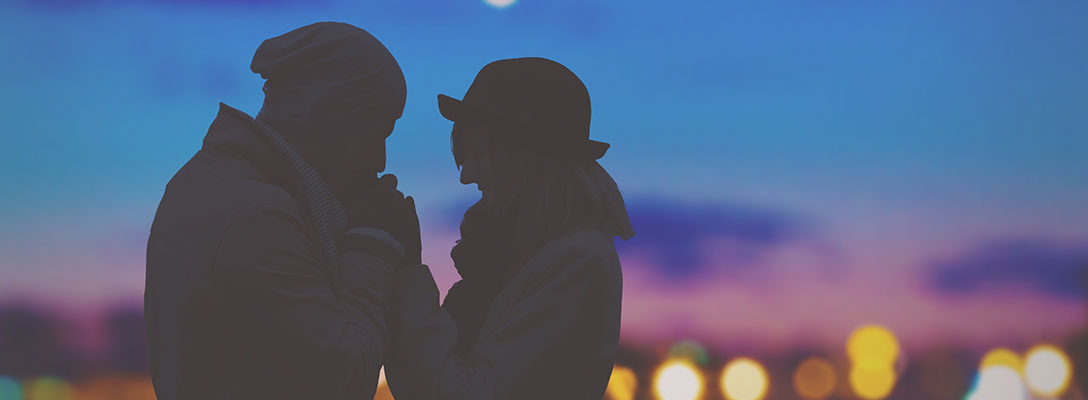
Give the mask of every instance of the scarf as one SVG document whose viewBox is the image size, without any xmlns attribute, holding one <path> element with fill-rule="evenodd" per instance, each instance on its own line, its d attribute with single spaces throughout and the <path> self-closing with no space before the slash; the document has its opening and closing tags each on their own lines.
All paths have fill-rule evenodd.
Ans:
<svg viewBox="0 0 1088 400">
<path fill-rule="evenodd" d="M 347 218 L 342 206 L 319 174 L 283 137 L 278 134 L 268 125 L 239 111 L 234 113 L 255 131 L 259 133 L 271 147 L 292 165 L 300 180 L 306 203 L 328 272 L 334 272 L 337 268 L 338 251 L 336 247 L 335 238 L 346 230 L 347 224 Z"/>
<path fill-rule="evenodd" d="M 481 203 L 477 203 L 466 212 L 460 228 L 462 236 L 452 250 L 451 255 L 457 270 L 462 279 L 451 288 L 444 301 L 443 306 L 457 324 L 458 332 L 458 341 L 454 352 L 464 357 L 468 354 L 480 331 L 492 304 L 518 266 L 518 256 L 514 249 L 510 224 L 505 219 L 490 215 Z"/>
</svg>

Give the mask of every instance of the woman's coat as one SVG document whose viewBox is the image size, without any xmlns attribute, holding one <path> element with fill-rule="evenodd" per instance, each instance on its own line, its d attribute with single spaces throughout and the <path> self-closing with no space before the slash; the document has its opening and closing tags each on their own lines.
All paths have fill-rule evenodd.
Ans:
<svg viewBox="0 0 1088 400">
<path fill-rule="evenodd" d="M 426 265 L 408 266 L 399 271 L 395 283 L 388 352 L 385 368 L 390 389 L 397 400 L 449 399 L 602 399 L 611 373 L 619 338 L 622 284 L 621 267 L 611 238 L 597 231 L 581 230 L 549 242 L 517 270 L 492 304 L 479 335 L 466 358 L 454 352 L 458 340 L 456 322 L 439 306 L 438 289 Z"/>
</svg>

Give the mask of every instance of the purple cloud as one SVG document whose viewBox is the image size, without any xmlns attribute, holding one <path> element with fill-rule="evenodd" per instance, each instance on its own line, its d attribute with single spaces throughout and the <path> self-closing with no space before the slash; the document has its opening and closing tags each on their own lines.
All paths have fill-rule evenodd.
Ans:
<svg viewBox="0 0 1088 400">
<path fill-rule="evenodd" d="M 805 235 L 801 219 L 782 211 L 731 204 L 705 203 L 689 203 L 659 198 L 634 198 L 627 202 L 628 212 L 637 235 L 628 241 L 617 241 L 617 247 L 620 253 L 636 249 L 649 252 L 652 258 L 651 263 L 668 277 L 678 279 L 691 278 L 712 264 L 703 253 L 702 248 L 710 240 L 727 241 L 730 245 L 730 251 L 718 255 L 713 263 L 716 267 L 743 270 L 748 269 L 761 254 Z"/>
<path fill-rule="evenodd" d="M 1000 240 L 981 244 L 956 258 L 935 262 L 932 266 L 930 281 L 937 290 L 950 293 L 968 293 L 978 291 L 988 286 L 1003 285 L 1017 285 L 1030 287 L 1058 297 L 1084 298 L 1086 285 L 1088 285 L 1088 245 L 1066 246 L 1035 238 L 1017 238 Z"/>
</svg>

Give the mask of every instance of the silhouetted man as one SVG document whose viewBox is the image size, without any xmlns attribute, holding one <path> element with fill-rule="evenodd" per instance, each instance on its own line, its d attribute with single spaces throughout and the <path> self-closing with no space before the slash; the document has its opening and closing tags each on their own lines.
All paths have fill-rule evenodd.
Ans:
<svg viewBox="0 0 1088 400">
<path fill-rule="evenodd" d="M 266 79 L 264 104 L 256 119 L 222 103 L 199 151 L 169 181 L 155 217 L 148 240 L 145 306 L 153 382 L 158 399 L 372 399 L 383 354 L 390 289 L 398 265 L 419 260 L 419 230 L 413 201 L 399 193 L 393 176 L 375 177 L 385 167 L 385 141 L 404 108 L 406 92 L 403 74 L 393 57 L 379 41 L 362 29 L 342 23 L 316 23 L 265 41 L 256 52 L 250 68 Z"/>
</svg>

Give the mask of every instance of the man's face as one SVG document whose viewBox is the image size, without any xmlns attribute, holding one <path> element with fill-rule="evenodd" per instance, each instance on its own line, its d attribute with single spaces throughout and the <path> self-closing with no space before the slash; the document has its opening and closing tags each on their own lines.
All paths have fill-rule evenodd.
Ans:
<svg viewBox="0 0 1088 400">
<path fill-rule="evenodd" d="M 319 159 L 311 161 L 334 191 L 351 188 L 359 189 L 376 183 L 377 174 L 384 171 L 386 166 L 386 153 L 385 140 L 391 135 L 396 120 L 391 118 L 377 123 L 371 122 L 362 126 L 355 124 L 320 135 L 323 139 L 319 145 Z"/>
</svg>

